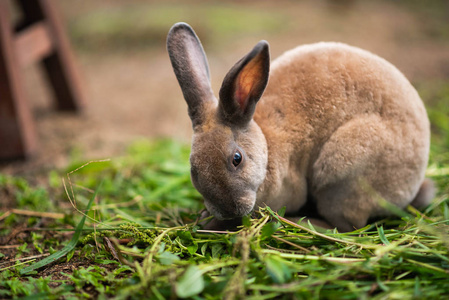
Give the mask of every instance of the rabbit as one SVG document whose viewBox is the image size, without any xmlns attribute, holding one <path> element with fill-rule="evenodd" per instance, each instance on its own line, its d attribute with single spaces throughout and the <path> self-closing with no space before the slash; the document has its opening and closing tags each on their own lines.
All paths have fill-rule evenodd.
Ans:
<svg viewBox="0 0 449 300">
<path fill-rule="evenodd" d="M 207 211 L 226 224 L 227 220 L 236 219 L 249 214 L 258 207 L 270 206 L 274 211 L 286 207 L 286 215 L 298 215 L 308 199 L 312 199 L 319 215 L 329 224 L 341 232 L 345 232 L 364 227 L 370 218 L 387 216 L 390 212 L 378 199 L 383 199 L 402 209 L 410 204 L 420 207 L 428 205 L 433 198 L 434 188 L 432 181 L 424 178 L 428 161 L 430 138 L 430 126 L 424 105 L 417 92 L 401 72 L 385 60 L 367 51 L 341 43 L 325 42 L 300 46 L 283 54 L 270 65 L 269 43 L 261 41 L 246 55 L 233 66 L 224 78 L 217 101 L 212 91 L 207 59 L 200 41 L 191 27 L 185 23 L 177 23 L 170 29 L 167 39 L 167 51 L 187 105 L 194 132 L 190 158 L 192 183 L 203 197 Z"/>
</svg>

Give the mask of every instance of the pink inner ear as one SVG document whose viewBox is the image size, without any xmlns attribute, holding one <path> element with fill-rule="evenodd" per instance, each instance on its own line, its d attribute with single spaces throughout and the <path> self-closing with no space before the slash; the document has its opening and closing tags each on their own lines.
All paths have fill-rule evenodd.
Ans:
<svg viewBox="0 0 449 300">
<path fill-rule="evenodd" d="M 251 62 L 240 72 L 237 78 L 236 82 L 236 86 L 234 95 L 236 100 L 240 106 L 241 110 L 245 110 L 253 87 L 255 83 L 259 78 L 258 70 L 258 66 Z"/>
<path fill-rule="evenodd" d="M 235 99 L 239 105 L 241 109 L 241 110 L 245 110 L 246 106 L 248 101 L 249 95 L 252 85 L 248 84 L 245 85 L 237 84 L 234 95 Z"/>
<path fill-rule="evenodd" d="M 251 60 L 240 72 L 235 81 L 235 89 L 234 96 L 241 109 L 241 110 L 245 110 L 250 96 L 253 88 L 261 80 L 262 68 L 262 59 L 259 54 Z"/>
</svg>

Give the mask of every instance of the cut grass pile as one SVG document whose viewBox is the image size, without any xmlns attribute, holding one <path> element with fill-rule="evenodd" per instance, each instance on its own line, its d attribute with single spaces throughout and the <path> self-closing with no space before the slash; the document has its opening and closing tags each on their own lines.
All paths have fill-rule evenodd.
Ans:
<svg viewBox="0 0 449 300">
<path fill-rule="evenodd" d="M 397 218 L 386 219 L 351 233 L 340 234 L 334 231 L 318 232 L 311 226 L 300 225 L 289 222 L 267 208 L 261 210 L 257 218 L 245 219 L 244 226 L 240 231 L 231 233 L 212 233 L 201 230 L 195 223 L 198 211 L 202 208 L 200 196 L 190 184 L 188 160 L 189 147 L 168 141 L 142 142 L 134 144 L 126 157 L 105 162 L 94 162 L 70 174 L 69 180 L 65 179 L 68 194 L 80 212 L 92 204 L 82 227 L 81 214 L 75 210 L 63 219 L 44 221 L 38 217 L 24 217 L 19 213 L 0 218 L 3 238 L 10 237 L 9 245 L 18 244 L 14 252 L 7 253 L 5 248 L 0 249 L 0 297 L 83 298 L 93 297 L 126 299 L 147 297 L 151 299 L 185 298 L 200 299 L 266 299 L 284 297 L 289 299 L 294 295 L 298 298 L 382 299 L 439 298 L 449 294 L 449 212 L 447 194 L 447 155 L 444 163 L 433 161 L 428 173 L 443 187 L 435 203 L 422 213 L 410 209 Z M 15 195 L 24 210 L 58 211 L 57 203 L 65 194 L 58 195 L 52 204 L 51 197 L 43 188 L 34 189 L 21 179 L 0 176 L 1 190 Z M 38 261 L 49 254 L 62 256 L 52 262 L 35 269 L 28 257 L 37 257 Z M 28 234 L 20 236 L 12 229 L 25 222 Z M 65 233 L 76 228 L 72 241 Z M 82 234 L 77 244 L 77 234 Z M 95 189 L 98 197 L 92 196 Z M 72 264 L 72 268 L 63 267 Z"/>
<path fill-rule="evenodd" d="M 0 298 L 23 297 L 53 299 L 61 298 L 174 299 L 179 298 L 202 299 L 415 299 L 445 299 L 449 293 L 449 131 L 447 124 L 449 96 L 445 83 L 435 88 L 421 84 L 421 92 L 431 105 L 429 110 L 434 132 L 427 176 L 436 181 L 439 191 L 434 203 L 421 213 L 410 207 L 405 210 L 395 210 L 398 217 L 385 219 L 350 233 L 316 230 L 310 225 L 298 225 L 282 218 L 282 212 L 274 212 L 267 208 L 261 209 L 257 217 L 244 219 L 244 225 L 237 233 L 205 232 L 195 222 L 202 207 L 201 197 L 190 183 L 188 158 L 189 147 L 172 141 L 136 142 L 130 147 L 126 156 L 105 162 L 70 165 L 64 172 L 50 174 L 47 187 L 35 187 L 23 178 L 0 175 L 0 200 L 3 206 L 0 215 Z M 65 177 L 65 191 L 60 180 Z"/>
</svg>

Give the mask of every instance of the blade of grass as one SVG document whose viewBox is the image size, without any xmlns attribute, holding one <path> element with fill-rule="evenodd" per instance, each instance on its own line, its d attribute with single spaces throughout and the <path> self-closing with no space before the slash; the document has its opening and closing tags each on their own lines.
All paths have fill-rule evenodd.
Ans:
<svg viewBox="0 0 449 300">
<path fill-rule="evenodd" d="M 449 270 L 446 270 L 429 264 L 425 263 L 410 259 L 405 259 L 409 262 L 416 265 L 420 266 L 429 270 L 435 271 L 440 273 L 447 274 L 449 273 Z"/>
<path fill-rule="evenodd" d="M 282 253 L 278 251 L 274 250 L 268 250 L 263 249 L 265 250 L 261 250 L 261 253 L 268 254 L 274 254 L 278 255 L 283 258 L 297 259 L 299 260 L 324 261 L 338 263 L 346 264 L 355 263 L 366 262 L 367 258 L 353 258 L 335 257 L 323 256 L 309 255 L 305 255 L 290 253 Z"/>
<path fill-rule="evenodd" d="M 276 213 L 274 213 L 274 217 L 275 215 L 281 222 L 289 224 L 290 226 L 298 228 L 302 230 L 311 234 L 332 242 L 340 243 L 345 244 L 352 245 L 367 249 L 376 249 L 380 246 L 376 245 L 363 244 L 347 240 L 340 239 L 324 234 L 317 232 L 299 224 L 297 224 L 287 219 L 280 216 Z"/>
<path fill-rule="evenodd" d="M 31 261 L 26 261 L 28 262 L 23 262 L 12 265 L 8 267 L 2 268 L 1 267 L 0 272 L 4 271 L 5 270 L 19 266 L 23 264 L 29 263 Z M 35 260 L 36 259 L 32 259 L 31 262 Z"/>
<path fill-rule="evenodd" d="M 60 219 L 64 218 L 65 215 L 61 213 L 43 212 L 32 211 L 19 209 L 12 209 L 11 212 L 15 214 L 28 216 L 32 216 L 45 218 Z"/>
<path fill-rule="evenodd" d="M 380 240 L 381 240 L 384 245 L 389 245 L 390 243 L 386 237 L 383 229 L 383 226 L 379 226 L 381 227 L 378 227 L 378 231 Z"/>
<path fill-rule="evenodd" d="M 155 227 L 150 223 L 145 221 L 138 217 L 137 218 L 133 216 L 118 208 L 114 208 L 114 212 L 121 218 L 130 222 L 138 224 L 142 226 L 143 227 Z"/>
<path fill-rule="evenodd" d="M 31 265 L 20 270 L 20 274 L 23 275 L 47 265 L 51 263 L 56 261 L 62 257 L 63 257 L 72 250 L 73 250 L 78 242 L 80 236 L 87 216 L 86 212 L 81 219 L 76 228 L 73 236 L 69 243 L 61 250 L 38 262 Z M 94 194 L 92 196 L 86 208 L 87 213 L 90 209 L 102 184 L 101 181 Z"/>
</svg>

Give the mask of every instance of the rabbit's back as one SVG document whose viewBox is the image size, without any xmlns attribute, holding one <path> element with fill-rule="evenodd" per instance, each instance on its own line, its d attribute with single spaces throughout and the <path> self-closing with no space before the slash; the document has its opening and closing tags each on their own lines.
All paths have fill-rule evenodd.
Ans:
<svg viewBox="0 0 449 300">
<path fill-rule="evenodd" d="M 387 61 L 367 51 L 340 43 L 323 42 L 315 44 L 301 46 L 286 52 L 273 62 L 270 73 L 270 79 L 264 95 L 256 111 L 255 119 L 258 124 L 277 127 L 278 130 L 290 131 L 285 137 L 291 139 L 295 137 L 300 138 L 303 145 L 309 145 L 309 149 L 318 147 L 330 137 L 335 130 L 356 116 L 374 114 L 385 120 L 392 120 L 397 123 L 403 123 L 405 132 L 412 130 L 414 135 L 420 135 L 427 139 L 429 132 L 429 123 L 424 106 L 417 92 L 401 72 Z"/>
</svg>

